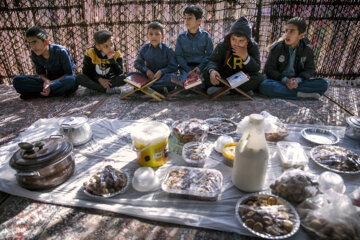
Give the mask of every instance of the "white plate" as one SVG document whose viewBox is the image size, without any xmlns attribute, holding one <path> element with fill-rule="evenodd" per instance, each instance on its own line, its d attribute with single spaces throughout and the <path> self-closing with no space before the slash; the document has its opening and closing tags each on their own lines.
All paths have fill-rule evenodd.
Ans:
<svg viewBox="0 0 360 240">
<path fill-rule="evenodd" d="M 338 143 L 340 141 L 339 137 L 332 132 L 331 131 L 319 128 L 306 128 L 301 131 L 302 138 L 303 137 L 310 142 L 317 144 L 323 145 L 334 144 Z"/>
<path fill-rule="evenodd" d="M 205 120 L 209 127 L 209 133 L 215 135 L 231 135 L 235 133 L 236 133 L 237 128 L 237 124 L 234 122 L 228 119 L 224 118 L 210 118 Z M 230 125 L 233 125 L 228 129 L 229 128 L 222 129 L 221 127 L 221 123 L 222 125 L 224 121 L 225 122 Z M 214 125 L 216 128 L 217 129 L 213 130 L 212 129 Z"/>
<path fill-rule="evenodd" d="M 334 162 L 343 160 L 345 160 L 340 158 L 353 157 L 356 165 L 356 161 L 359 166 L 360 164 L 360 156 L 355 153 L 351 152 L 351 151 L 341 147 L 337 146 L 321 145 L 323 146 L 317 146 L 311 149 L 310 152 L 310 156 L 313 161 L 320 166 L 326 169 L 337 173 L 346 174 L 356 174 L 360 173 L 360 169 L 352 171 L 344 170 L 339 169 L 332 165 L 323 163 L 320 158 L 321 157 L 325 160 L 329 159 L 330 161 L 334 161 Z"/>
<path fill-rule="evenodd" d="M 98 199 L 110 198 L 116 196 L 125 192 L 128 188 L 131 181 L 128 173 L 120 170 L 118 170 L 122 173 L 126 175 L 127 180 L 126 184 L 123 188 L 118 191 L 104 195 L 96 195 L 89 192 L 83 187 L 82 186 L 84 194 L 86 194 L 88 196 Z"/>
<path fill-rule="evenodd" d="M 288 202 L 284 199 L 278 196 L 269 193 L 263 192 L 258 193 L 248 194 L 239 199 L 236 205 L 235 210 L 235 214 L 237 219 L 242 226 L 255 235 L 262 238 L 269 239 L 284 239 L 294 235 L 299 229 L 300 225 L 300 219 L 298 214 L 293 206 Z M 282 205 L 286 207 L 290 210 L 289 213 L 293 214 L 294 220 L 294 224 L 291 232 L 287 234 L 278 236 L 273 235 L 266 233 L 261 233 L 256 231 L 249 227 L 243 222 L 238 210 L 244 201 L 250 198 L 255 198 L 258 197 L 271 197 L 275 198 L 277 202 L 279 202 L 280 203 L 275 205 Z"/>
</svg>

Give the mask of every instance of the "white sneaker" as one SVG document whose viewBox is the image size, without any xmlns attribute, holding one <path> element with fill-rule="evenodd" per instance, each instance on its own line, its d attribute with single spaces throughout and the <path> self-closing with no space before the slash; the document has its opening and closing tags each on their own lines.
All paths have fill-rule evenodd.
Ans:
<svg viewBox="0 0 360 240">
<path fill-rule="evenodd" d="M 301 92 L 297 92 L 297 97 L 300 98 L 307 98 L 314 99 L 318 100 L 321 97 L 319 93 L 313 92 L 315 93 L 307 93 Z"/>
<path fill-rule="evenodd" d="M 129 84 L 125 84 L 125 85 L 119 87 L 121 90 L 121 96 L 123 96 L 134 90 L 134 87 L 133 86 Z"/>
</svg>

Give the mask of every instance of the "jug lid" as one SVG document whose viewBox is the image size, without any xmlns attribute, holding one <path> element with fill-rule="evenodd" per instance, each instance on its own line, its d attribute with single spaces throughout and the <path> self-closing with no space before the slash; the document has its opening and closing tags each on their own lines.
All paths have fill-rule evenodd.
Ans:
<svg viewBox="0 0 360 240">
<path fill-rule="evenodd" d="M 250 123 L 256 124 L 260 124 L 263 123 L 264 119 L 264 117 L 262 115 L 258 114 L 251 114 L 250 117 Z"/>
<path fill-rule="evenodd" d="M 61 124 L 61 127 L 70 127 L 74 128 L 82 126 L 82 125 L 88 121 L 88 118 L 85 116 L 70 116 L 66 118 L 65 119 Z"/>
</svg>

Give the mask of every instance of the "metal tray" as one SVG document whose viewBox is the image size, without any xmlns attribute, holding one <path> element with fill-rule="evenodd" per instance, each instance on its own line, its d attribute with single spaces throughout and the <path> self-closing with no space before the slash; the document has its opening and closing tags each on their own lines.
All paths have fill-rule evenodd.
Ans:
<svg viewBox="0 0 360 240">
<path fill-rule="evenodd" d="M 306 128 L 301 131 L 301 133 L 302 137 L 306 139 L 306 140 L 315 144 L 325 145 L 326 144 L 335 144 L 339 142 L 340 141 L 339 137 L 332 132 L 331 131 L 319 128 Z"/>
<path fill-rule="evenodd" d="M 164 181 L 162 182 L 161 187 L 163 191 L 171 195 L 183 197 L 190 199 L 210 201 L 216 201 L 221 193 L 222 190 L 223 176 L 221 172 L 215 169 L 208 169 L 193 167 L 175 166 L 171 166 L 167 174 Z M 173 175 L 175 172 L 178 176 Z M 212 177 L 208 176 L 212 175 Z"/>
<path fill-rule="evenodd" d="M 231 135 L 236 133 L 237 128 L 237 124 L 231 120 L 224 118 L 210 118 L 205 120 L 209 127 L 209 133 L 215 135 Z M 224 124 L 224 123 L 228 125 L 231 128 L 222 128 L 221 124 L 225 125 Z M 214 128 L 215 126 L 215 130 Z"/>
<path fill-rule="evenodd" d="M 324 158 L 327 156 L 331 156 L 332 155 L 337 159 L 348 157 L 353 157 L 354 160 L 348 160 L 353 162 L 359 166 L 360 166 L 360 156 L 353 152 L 347 149 L 337 146 L 322 145 L 314 147 L 310 151 L 310 158 L 318 165 L 326 169 L 337 173 L 346 174 L 359 174 L 360 172 L 360 167 L 359 170 L 349 171 L 338 169 L 334 166 L 328 165 L 320 162 L 319 159 L 320 156 Z"/>
<path fill-rule="evenodd" d="M 130 184 L 131 180 L 129 174 L 127 172 L 120 170 L 118 170 L 122 173 L 126 175 L 127 181 L 125 186 L 120 190 L 113 193 L 108 194 L 104 195 L 96 195 L 89 192 L 83 187 L 82 187 L 84 194 L 93 198 L 99 199 L 110 198 L 111 198 L 120 194 L 125 193 L 128 188 Z"/>
<path fill-rule="evenodd" d="M 255 235 L 262 238 L 269 239 L 283 239 L 288 238 L 292 236 L 299 230 L 300 224 L 300 219 L 298 214 L 293 206 L 288 202 L 284 199 L 276 195 L 265 192 L 262 192 L 258 193 L 248 194 L 239 199 L 236 205 L 235 210 L 235 214 L 237 219 L 242 226 Z M 258 197 L 272 197 L 276 199 L 276 205 L 282 205 L 286 207 L 293 216 L 294 218 L 294 224 L 292 229 L 290 233 L 283 235 L 277 236 L 266 233 L 261 233 L 256 231 L 249 227 L 243 222 L 238 210 L 239 210 L 239 207 L 248 199 L 255 198 Z"/>
</svg>

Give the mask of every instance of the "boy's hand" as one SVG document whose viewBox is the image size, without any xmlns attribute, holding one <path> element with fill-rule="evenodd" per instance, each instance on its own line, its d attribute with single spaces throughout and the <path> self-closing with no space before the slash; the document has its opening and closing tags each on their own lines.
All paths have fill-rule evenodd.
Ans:
<svg viewBox="0 0 360 240">
<path fill-rule="evenodd" d="M 289 78 L 291 79 L 287 79 L 286 84 L 286 85 L 289 90 L 296 89 L 298 86 L 297 79 L 295 78 Z"/>
<path fill-rule="evenodd" d="M 210 81 L 212 85 L 218 85 L 220 83 L 218 79 L 217 81 L 217 78 L 221 78 L 220 74 L 216 71 L 214 70 L 212 70 L 210 74 Z"/>
<path fill-rule="evenodd" d="M 154 78 L 154 73 L 150 70 L 148 69 L 146 72 L 146 74 L 149 80 L 152 81 Z"/>
<path fill-rule="evenodd" d="M 115 55 L 116 52 L 114 51 L 109 53 L 108 52 L 107 57 L 108 59 L 112 59 Z"/>
<path fill-rule="evenodd" d="M 102 78 L 99 78 L 98 80 L 101 85 L 106 89 L 110 88 L 112 84 L 111 84 L 110 80 Z"/>
<path fill-rule="evenodd" d="M 155 73 L 154 78 L 154 79 L 158 79 L 157 80 L 161 78 L 162 74 L 163 73 L 159 70 Z"/>
<path fill-rule="evenodd" d="M 194 74 L 200 75 L 201 71 L 199 67 L 195 67 L 194 69 L 188 72 L 189 77 L 190 76 Z"/>
<path fill-rule="evenodd" d="M 242 60 L 246 60 L 248 56 L 248 52 L 247 47 L 233 47 L 232 50 L 234 55 L 235 55 L 242 58 Z"/>
<path fill-rule="evenodd" d="M 44 96 L 48 96 L 50 93 L 50 85 L 51 81 L 49 80 L 44 80 L 43 87 L 43 89 L 41 93 L 40 94 Z"/>
</svg>

